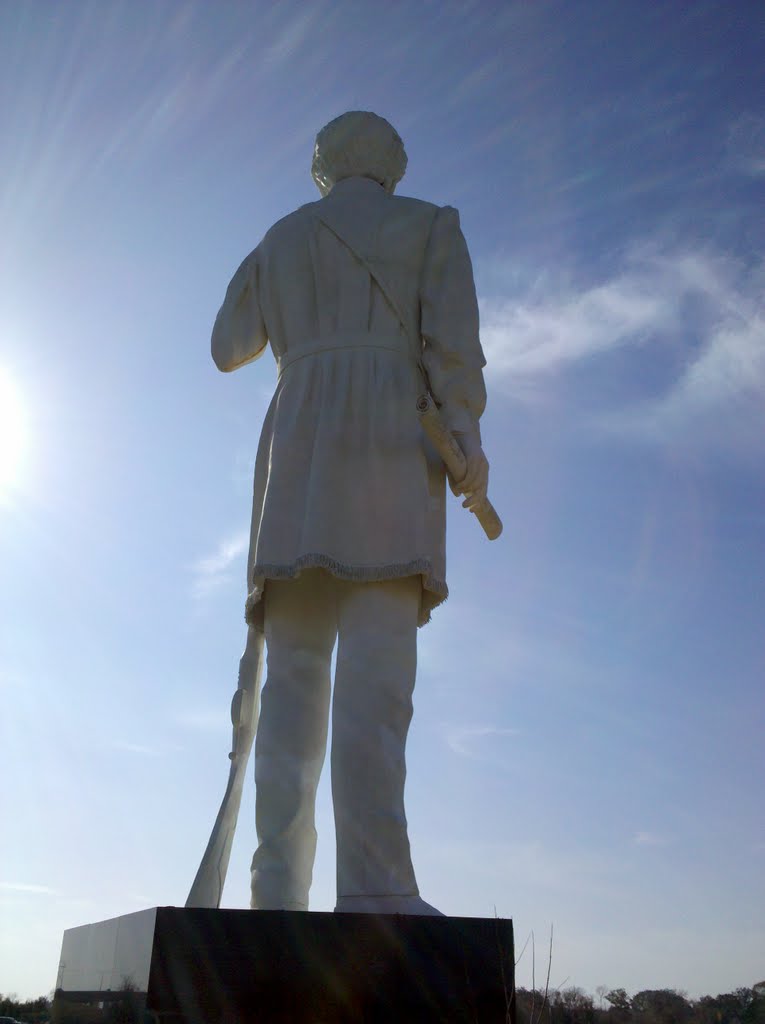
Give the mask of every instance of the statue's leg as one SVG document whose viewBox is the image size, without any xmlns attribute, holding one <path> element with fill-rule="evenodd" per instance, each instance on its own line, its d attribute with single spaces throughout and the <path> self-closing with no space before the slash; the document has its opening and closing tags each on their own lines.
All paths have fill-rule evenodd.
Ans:
<svg viewBox="0 0 765 1024">
<path fill-rule="evenodd" d="M 263 690 L 255 747 L 256 809 L 258 844 L 252 863 L 252 908 L 307 910 L 316 845 L 314 814 L 316 792 L 326 750 L 330 693 L 330 661 L 336 635 L 336 612 L 331 580 L 319 571 L 310 571 L 293 581 L 266 583 L 264 616 L 267 653 L 267 680 Z"/>
<path fill-rule="evenodd" d="M 419 577 L 365 584 L 338 583 L 338 652 L 333 705 L 332 784 L 337 840 L 337 862 L 338 910 L 420 913 L 436 912 L 420 899 L 410 853 L 404 805 L 405 745 L 412 714 L 412 698 L 416 669 L 416 642 L 421 583 Z"/>
</svg>

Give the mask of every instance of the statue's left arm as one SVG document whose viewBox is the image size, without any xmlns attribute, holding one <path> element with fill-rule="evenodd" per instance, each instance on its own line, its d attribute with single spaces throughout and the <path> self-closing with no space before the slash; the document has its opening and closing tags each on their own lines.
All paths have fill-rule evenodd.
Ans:
<svg viewBox="0 0 765 1024">
<path fill-rule="evenodd" d="M 449 480 L 455 493 L 468 495 L 464 507 L 472 508 L 485 499 L 488 482 L 488 463 L 482 449 L 479 421 L 486 405 L 486 393 L 482 371 L 486 363 L 479 338 L 479 316 L 472 266 L 466 242 L 460 228 L 458 211 L 445 206 L 436 213 L 427 249 L 421 291 L 421 329 L 423 341 L 423 361 L 431 390 L 445 424 L 462 449 L 467 461 L 466 476 L 460 481 Z"/>
<path fill-rule="evenodd" d="M 226 372 L 234 370 L 257 358 L 263 352 L 268 340 L 259 298 L 258 250 L 256 249 L 243 261 L 229 284 L 225 298 L 214 324 L 211 343 L 213 359 L 220 370 Z"/>
</svg>

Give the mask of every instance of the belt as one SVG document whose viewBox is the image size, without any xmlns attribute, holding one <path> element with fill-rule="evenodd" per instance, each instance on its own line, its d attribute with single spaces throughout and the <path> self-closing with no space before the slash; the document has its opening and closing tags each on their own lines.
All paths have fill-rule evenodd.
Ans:
<svg viewBox="0 0 765 1024">
<path fill-rule="evenodd" d="M 353 349 L 378 349 L 396 352 L 408 359 L 416 366 L 420 360 L 412 351 L 410 343 L 403 331 L 365 333 L 361 331 L 342 331 L 303 341 L 295 345 L 291 345 L 287 351 L 277 356 L 277 370 L 279 378 L 292 363 L 304 358 L 324 352 Z"/>
</svg>

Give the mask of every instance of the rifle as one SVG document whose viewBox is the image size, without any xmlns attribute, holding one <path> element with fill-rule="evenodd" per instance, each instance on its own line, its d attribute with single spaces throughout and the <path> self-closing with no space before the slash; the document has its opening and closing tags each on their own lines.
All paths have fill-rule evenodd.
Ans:
<svg viewBox="0 0 765 1024">
<path fill-rule="evenodd" d="M 219 908 L 239 812 L 246 770 L 256 730 L 259 694 L 263 663 L 264 634 L 249 625 L 245 650 L 239 662 L 238 686 L 231 703 L 231 719 L 233 728 L 230 772 L 226 790 L 209 841 L 186 902 L 185 907 Z"/>
</svg>

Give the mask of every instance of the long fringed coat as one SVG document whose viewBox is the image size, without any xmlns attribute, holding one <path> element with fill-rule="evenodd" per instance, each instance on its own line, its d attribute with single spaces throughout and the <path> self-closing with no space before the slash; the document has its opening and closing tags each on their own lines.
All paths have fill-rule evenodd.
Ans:
<svg viewBox="0 0 765 1024">
<path fill-rule="evenodd" d="M 276 224 L 234 274 L 212 332 L 212 354 L 218 368 L 227 372 L 259 357 L 269 341 L 277 363 L 277 386 L 263 425 L 255 469 L 246 615 L 248 622 L 262 627 L 262 594 L 266 579 L 293 579 L 305 568 L 320 567 L 345 580 L 372 581 L 419 574 L 422 578 L 421 625 L 447 596 L 445 565 L 445 472 L 442 464 L 424 438 L 416 415 L 416 398 L 428 385 L 449 427 L 457 434 L 476 431 L 485 403 L 477 304 L 471 262 L 455 209 L 390 195 L 372 179 L 356 177 L 340 181 L 325 198 L 302 207 Z"/>
</svg>

